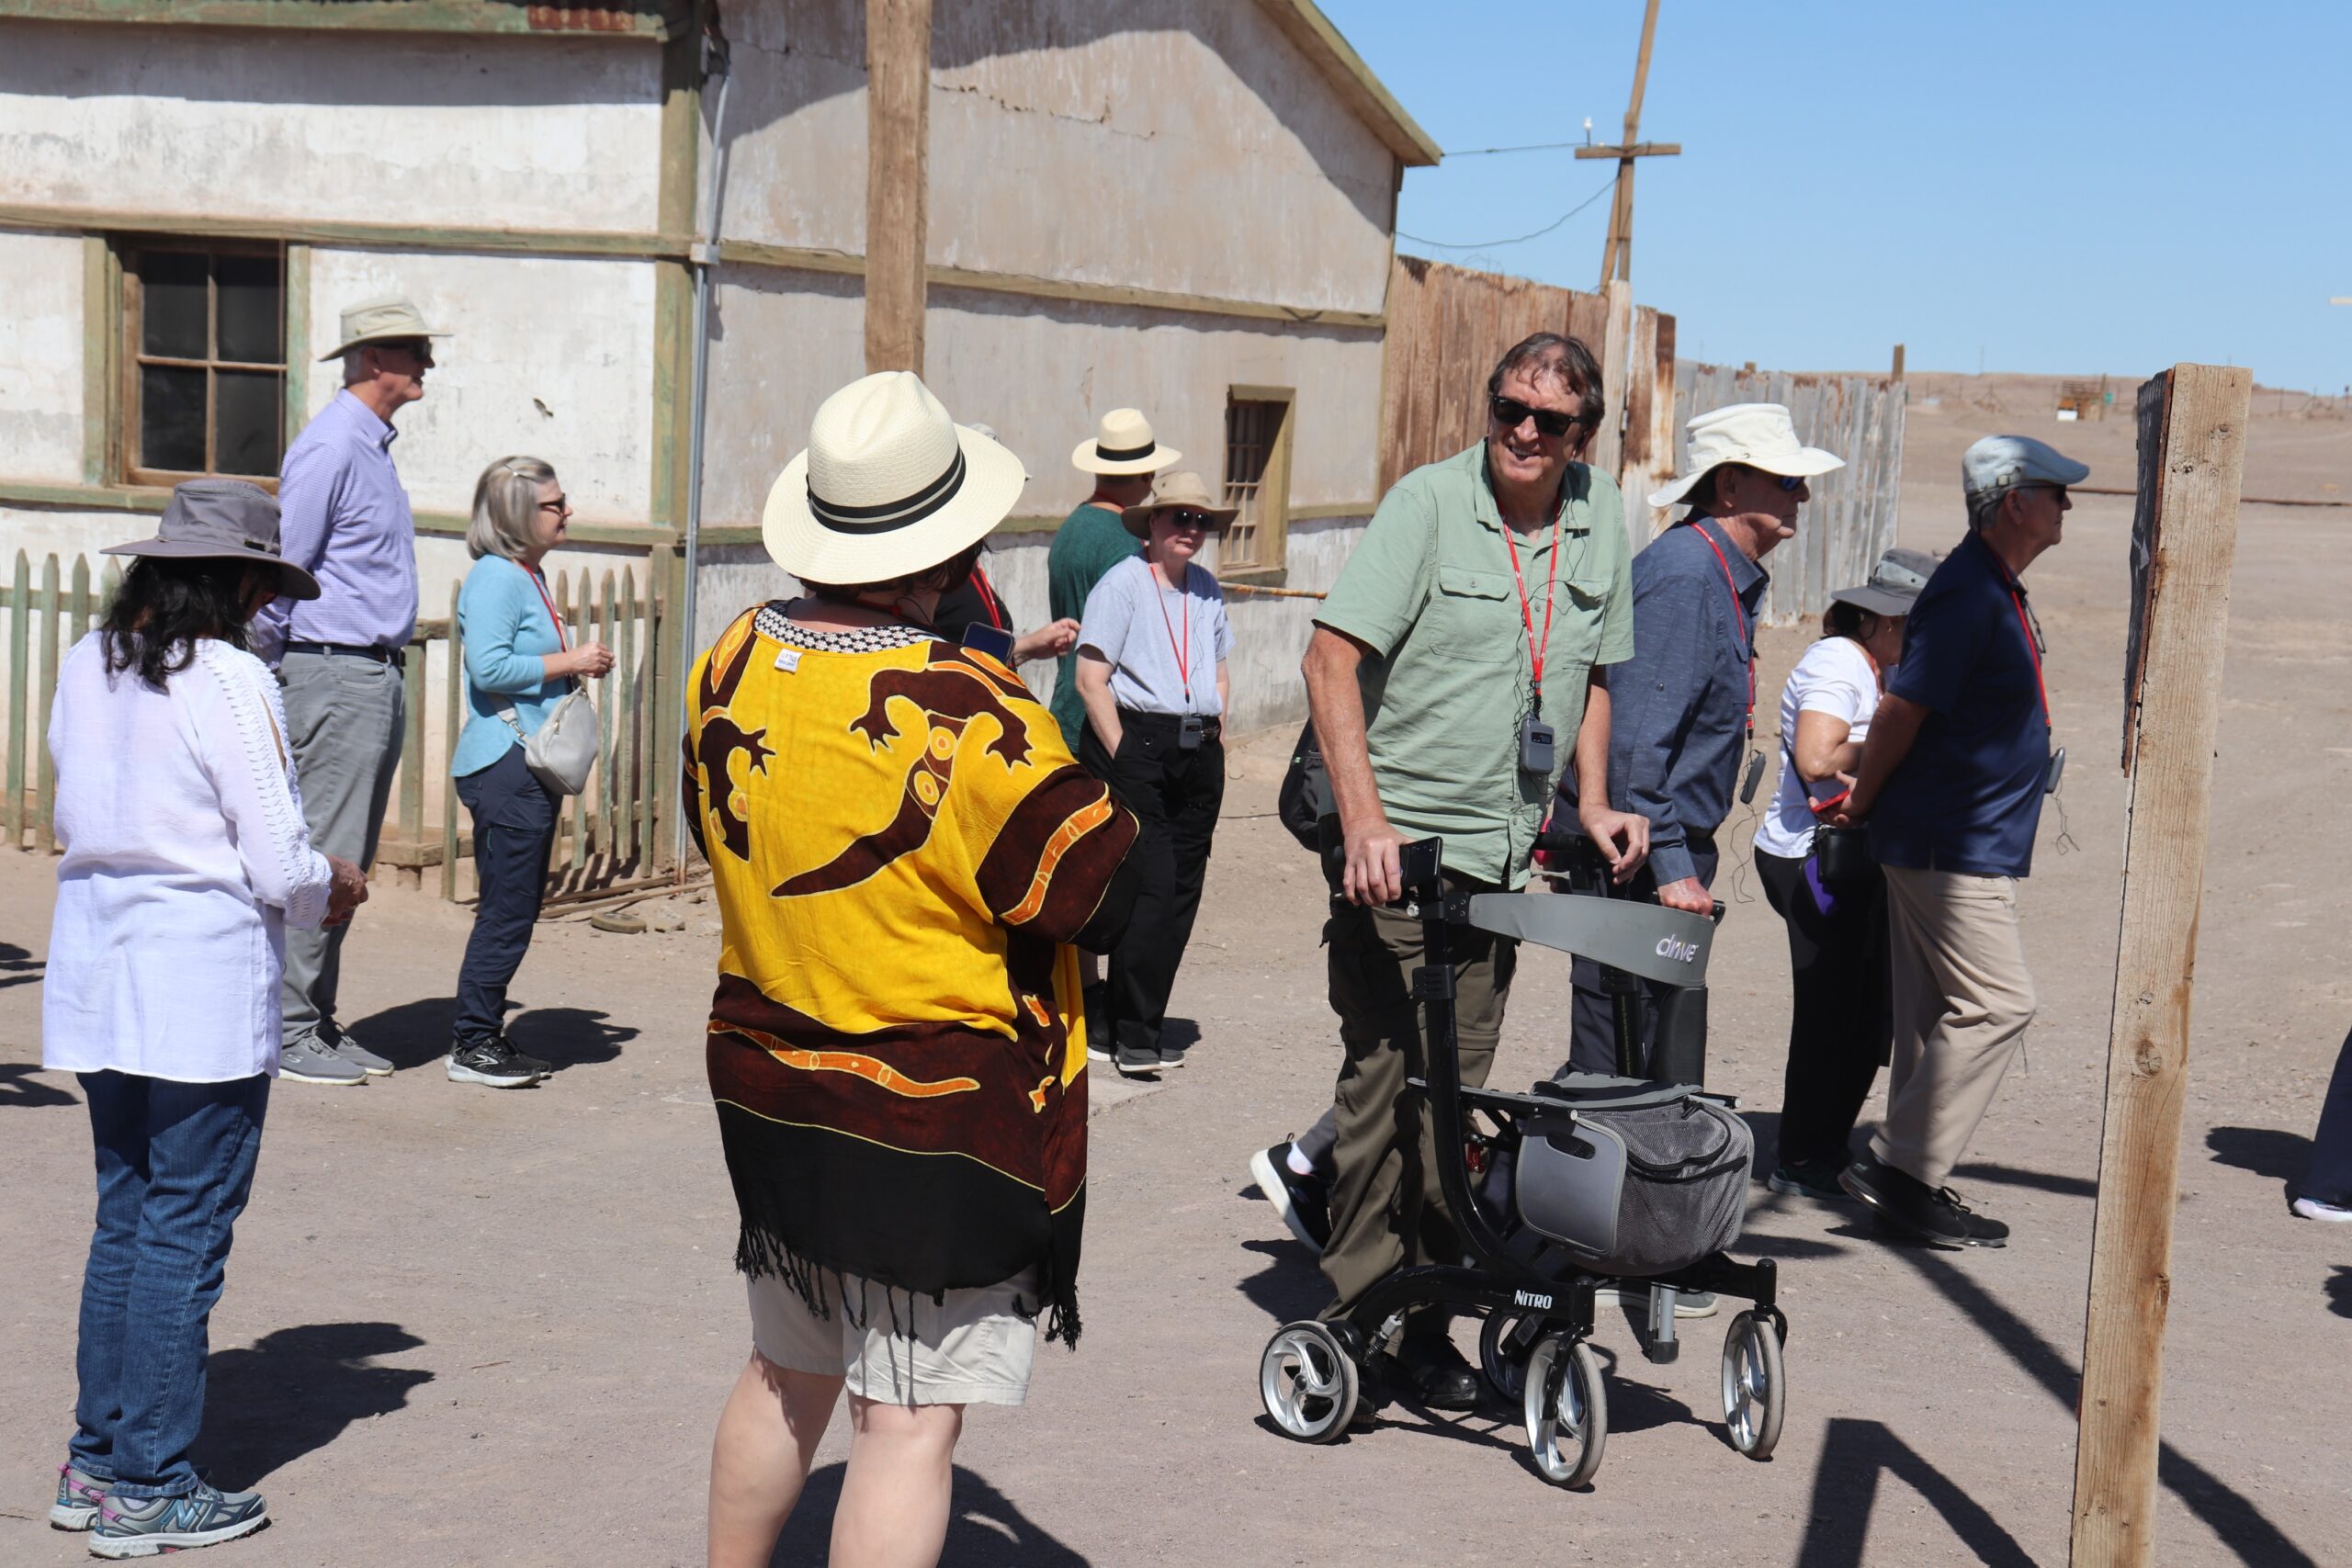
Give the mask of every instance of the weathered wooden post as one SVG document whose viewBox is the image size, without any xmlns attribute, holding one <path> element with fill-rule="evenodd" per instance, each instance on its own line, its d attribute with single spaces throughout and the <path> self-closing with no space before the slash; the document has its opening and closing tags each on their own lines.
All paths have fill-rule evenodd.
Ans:
<svg viewBox="0 0 2352 1568">
<path fill-rule="evenodd" d="M 2074 1568 L 2138 1568 L 2153 1562 L 2163 1337 L 2170 1291 L 2171 1243 L 2186 1084 L 2188 1039 L 2228 604 L 2251 387 L 2249 370 L 2183 364 L 2145 384 L 2139 392 L 2139 478 L 2132 555 L 2134 598 L 2127 657 L 2123 763 L 2129 780 L 2126 855 L 2081 1394 L 2071 1558 Z"/>
<path fill-rule="evenodd" d="M 927 254 L 927 110 L 932 35 L 932 0 L 866 0 L 867 118 L 867 189 L 865 276 L 865 352 L 867 373 L 900 369 L 922 371 Z"/>
</svg>

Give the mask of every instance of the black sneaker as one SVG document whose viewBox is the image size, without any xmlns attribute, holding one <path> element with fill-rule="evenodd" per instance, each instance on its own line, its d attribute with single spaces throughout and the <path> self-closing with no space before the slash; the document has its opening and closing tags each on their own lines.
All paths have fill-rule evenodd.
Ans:
<svg viewBox="0 0 2352 1568">
<path fill-rule="evenodd" d="M 1157 1048 L 1160 1066 L 1164 1068 L 1176 1069 L 1186 1066 L 1188 1047 L 1181 1046 L 1172 1047 L 1163 1044 Z"/>
<path fill-rule="evenodd" d="M 512 1055 L 512 1060 L 517 1066 L 529 1069 L 543 1077 L 551 1074 L 554 1069 L 552 1063 L 526 1054 L 513 1046 L 509 1040 L 508 1048 Z"/>
<path fill-rule="evenodd" d="M 1883 1224 L 1902 1234 L 1932 1246 L 1955 1248 L 1973 1245 L 2001 1245 L 1999 1239 L 1973 1240 L 1968 1210 L 1947 1190 L 1931 1190 L 1917 1179 L 1880 1159 L 1873 1151 L 1866 1150 L 1839 1175 L 1840 1185 L 1847 1192 L 1871 1209 Z"/>
<path fill-rule="evenodd" d="M 1160 1054 L 1156 1048 L 1133 1046 L 1121 1043 L 1113 1047 L 1111 1058 L 1120 1076 L 1129 1077 L 1154 1077 L 1161 1070 L 1163 1064 Z"/>
<path fill-rule="evenodd" d="M 502 1036 L 489 1041 L 456 1044 L 447 1059 L 447 1074 L 450 1081 L 499 1089 L 526 1088 L 539 1081 L 543 1072 L 524 1065 L 523 1059 Z"/>
<path fill-rule="evenodd" d="M 1284 1142 L 1251 1156 L 1250 1169 L 1254 1184 L 1285 1223 L 1295 1237 L 1319 1258 L 1329 1242 L 1330 1228 L 1328 1187 L 1317 1176 L 1301 1176 L 1287 1163 L 1291 1144 Z"/>
<path fill-rule="evenodd" d="M 1453 1342 L 1442 1333 L 1409 1333 L 1400 1341 L 1392 1359 L 1404 1389 L 1419 1404 L 1436 1410 L 1469 1410 L 1477 1406 L 1481 1384 L 1479 1376 Z"/>
<path fill-rule="evenodd" d="M 1785 1195 L 1798 1195 L 1823 1201 L 1844 1201 L 1849 1197 L 1838 1181 L 1845 1163 L 1830 1157 L 1779 1164 L 1768 1179 L 1767 1185 L 1771 1191 Z"/>
</svg>

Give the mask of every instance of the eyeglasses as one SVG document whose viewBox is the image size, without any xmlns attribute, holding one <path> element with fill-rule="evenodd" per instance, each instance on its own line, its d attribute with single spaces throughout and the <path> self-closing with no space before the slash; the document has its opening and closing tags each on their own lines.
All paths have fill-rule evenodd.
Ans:
<svg viewBox="0 0 2352 1568">
<path fill-rule="evenodd" d="M 1775 476 L 1780 489 L 1784 492 L 1793 493 L 1805 486 L 1806 480 L 1804 477 L 1794 476 Z"/>
<path fill-rule="evenodd" d="M 569 515 L 571 512 L 567 496 L 560 495 L 552 500 L 539 502 L 538 510 L 552 510 L 562 515 Z"/>
<path fill-rule="evenodd" d="M 1172 527 L 1206 529 L 1212 525 L 1215 520 L 1206 513 L 1191 509 L 1176 509 L 1166 513 Z"/>
<path fill-rule="evenodd" d="M 1539 433 L 1547 437 L 1559 438 L 1584 421 L 1580 414 L 1570 414 L 1555 410 L 1532 408 L 1514 399 L 1497 394 L 1490 398 L 1490 416 L 1507 430 L 1515 430 L 1524 422 L 1532 417 Z"/>
<path fill-rule="evenodd" d="M 399 351 L 415 359 L 421 368 L 431 368 L 435 366 L 429 340 L 390 340 L 377 345 L 383 349 Z"/>
</svg>

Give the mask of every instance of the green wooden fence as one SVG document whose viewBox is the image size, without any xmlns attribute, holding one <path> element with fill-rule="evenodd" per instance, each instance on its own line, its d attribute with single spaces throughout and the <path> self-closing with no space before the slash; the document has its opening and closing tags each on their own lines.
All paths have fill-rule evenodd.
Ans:
<svg viewBox="0 0 2352 1568">
<path fill-rule="evenodd" d="M 677 771 L 677 729 L 666 698 L 684 671 L 670 670 L 668 573 L 657 558 L 644 582 L 627 570 L 558 570 L 551 595 L 575 638 L 606 642 L 617 656 L 614 671 L 592 688 L 602 728 L 602 753 L 585 789 L 565 805 L 550 868 L 550 896 L 557 900 L 590 897 L 672 876 Z M 68 569 L 53 552 L 35 569 L 27 552 L 18 550 L 4 606 L 8 620 L 5 803 L 0 803 L 0 830 L 9 847 L 53 853 L 56 777 L 45 736 L 62 657 L 102 615 L 122 574 L 119 561 L 106 559 L 94 592 L 91 560 L 77 555 Z M 379 849 L 378 868 L 406 886 L 421 886 L 427 868 L 437 868 L 442 897 L 455 900 L 470 896 L 471 836 L 447 763 L 467 714 L 454 586 L 447 619 L 420 620 L 404 660 L 406 722 L 402 764 Z M 432 722 L 437 694 L 440 723 Z"/>
</svg>

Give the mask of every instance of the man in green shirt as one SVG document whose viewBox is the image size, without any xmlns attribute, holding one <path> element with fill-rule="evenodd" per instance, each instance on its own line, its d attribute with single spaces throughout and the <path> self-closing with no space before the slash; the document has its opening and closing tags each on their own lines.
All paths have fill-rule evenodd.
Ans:
<svg viewBox="0 0 2352 1568">
<path fill-rule="evenodd" d="M 1509 350 L 1489 378 L 1487 438 L 1465 452 L 1408 473 L 1387 494 L 1320 611 L 1303 670 L 1343 834 L 1343 868 L 1328 930 L 1330 995 L 1346 1054 L 1333 1096 L 1337 1130 L 1329 1243 L 1321 1263 L 1337 1293 L 1325 1315 L 1340 1316 L 1374 1282 L 1401 1266 L 1460 1260 L 1464 1247 L 1444 1208 L 1426 1103 L 1416 1106 L 1417 1134 L 1399 1134 L 1398 1103 L 1426 1067 L 1410 971 L 1422 962 L 1420 924 L 1386 906 L 1401 896 L 1398 846 L 1431 835 L 1442 837 L 1448 890 L 1472 893 L 1524 886 L 1535 839 L 1562 770 L 1572 760 L 1581 784 L 1579 822 L 1623 882 L 1647 855 L 1647 822 L 1606 805 L 1610 705 L 1603 668 L 1633 654 L 1630 557 L 1620 494 L 1611 479 L 1573 459 L 1602 418 L 1601 375 L 1589 350 L 1575 339 L 1540 333 Z M 1483 1086 L 1498 1036 L 1516 956 L 1511 941 L 1464 929 L 1445 958 L 1453 970 L 1463 1082 Z M 1395 1358 L 1407 1386 L 1435 1408 L 1465 1408 L 1476 1403 L 1477 1377 L 1449 1338 L 1442 1307 L 1408 1315 Z"/>
<path fill-rule="evenodd" d="M 1180 460 L 1182 453 L 1157 444 L 1148 419 L 1137 410 L 1122 407 L 1102 416 L 1096 437 L 1080 442 L 1071 456 L 1074 467 L 1095 477 L 1093 491 L 1061 525 L 1049 547 L 1047 564 L 1050 615 L 1054 620 L 1081 618 L 1087 598 L 1098 581 L 1118 562 L 1137 553 L 1138 543 L 1121 520 L 1123 508 L 1142 504 L 1150 495 L 1154 475 Z M 1077 690 L 1075 648 L 1059 655 L 1049 706 L 1072 753 L 1078 752 L 1085 717 Z"/>
</svg>

